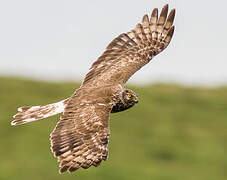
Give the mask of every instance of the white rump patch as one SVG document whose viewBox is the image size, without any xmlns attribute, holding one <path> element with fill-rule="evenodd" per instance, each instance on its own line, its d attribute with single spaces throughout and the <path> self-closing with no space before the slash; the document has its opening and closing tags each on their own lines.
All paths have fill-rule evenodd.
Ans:
<svg viewBox="0 0 227 180">
<path fill-rule="evenodd" d="M 55 111 L 56 114 L 60 113 L 64 111 L 66 105 L 64 104 L 65 100 L 61 100 L 63 101 L 60 101 L 54 104 L 55 108 L 56 108 Z"/>
</svg>

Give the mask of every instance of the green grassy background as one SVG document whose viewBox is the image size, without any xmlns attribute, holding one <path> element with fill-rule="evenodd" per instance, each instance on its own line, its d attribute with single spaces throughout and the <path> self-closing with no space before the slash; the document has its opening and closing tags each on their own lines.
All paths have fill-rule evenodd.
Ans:
<svg viewBox="0 0 227 180">
<path fill-rule="evenodd" d="M 30 179 L 34 180 L 43 179 L 52 179 L 56 180 L 65 179 L 74 179 L 83 180 L 94 179 L 101 180 L 128 179 L 133 180 L 144 179 L 167 180 L 227 180 L 227 87 L 223 87 L 210 89 L 206 88 L 187 88 L 176 85 L 169 85 L 159 84 L 147 86 L 131 86 L 129 87 L 139 94 L 140 99 L 140 103 L 130 110 L 120 113 L 111 115 L 111 137 L 109 147 L 109 157 L 108 161 L 102 162 L 98 168 L 92 167 L 86 170 L 81 169 L 72 174 L 66 173 L 62 175 L 58 174 L 58 163 L 51 153 L 50 148 L 49 135 L 58 121 L 59 116 L 54 117 L 36 122 L 15 127 L 10 126 L 12 115 L 16 113 L 17 107 L 24 105 L 36 105 L 50 103 L 57 101 L 70 96 L 79 85 L 74 83 L 51 83 L 2 77 L 0 80 L 0 180 Z"/>
</svg>

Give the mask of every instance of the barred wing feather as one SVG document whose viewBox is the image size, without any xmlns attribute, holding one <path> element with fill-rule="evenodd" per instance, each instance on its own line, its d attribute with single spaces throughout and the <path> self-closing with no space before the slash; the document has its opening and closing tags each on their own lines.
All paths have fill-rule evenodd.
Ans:
<svg viewBox="0 0 227 180">
<path fill-rule="evenodd" d="M 168 10 L 168 5 L 165 5 L 162 10 L 158 18 L 158 9 L 155 8 L 152 13 L 150 19 L 149 19 L 148 15 L 144 15 L 143 19 L 141 24 L 137 24 L 136 28 L 127 33 L 123 33 L 113 40 L 107 47 L 105 51 L 92 65 L 81 86 L 94 86 L 99 87 L 108 84 L 120 84 L 124 85 L 131 76 L 142 67 L 149 62 L 154 56 L 158 54 L 166 48 L 170 42 L 174 32 L 174 28 L 173 23 L 175 15 L 175 9 L 171 10 L 167 18 Z"/>
</svg>

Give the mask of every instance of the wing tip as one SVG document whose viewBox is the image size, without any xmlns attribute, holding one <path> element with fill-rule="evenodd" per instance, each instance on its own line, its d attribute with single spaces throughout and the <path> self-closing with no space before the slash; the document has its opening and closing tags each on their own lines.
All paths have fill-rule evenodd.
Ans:
<svg viewBox="0 0 227 180">
<path fill-rule="evenodd" d="M 167 4 L 165 4 L 162 9 L 161 14 L 165 12 L 167 13 L 169 8 L 169 5 Z"/>
<path fill-rule="evenodd" d="M 149 21 L 148 14 L 144 14 L 143 18 L 142 19 L 142 23 L 149 23 Z"/>
<path fill-rule="evenodd" d="M 19 112 L 22 112 L 22 110 L 23 112 L 22 107 L 20 107 L 16 110 Z"/>
<path fill-rule="evenodd" d="M 175 17 L 176 11 L 176 9 L 174 7 L 170 12 L 168 18 L 167 22 L 168 21 L 173 22 Z"/>
<path fill-rule="evenodd" d="M 168 32 L 167 36 L 171 36 L 172 37 L 174 33 L 175 29 L 175 28 L 174 24 L 173 27 L 172 25 Z"/>
<path fill-rule="evenodd" d="M 157 17 L 158 15 L 158 8 L 154 8 L 152 12 L 151 17 Z"/>
</svg>

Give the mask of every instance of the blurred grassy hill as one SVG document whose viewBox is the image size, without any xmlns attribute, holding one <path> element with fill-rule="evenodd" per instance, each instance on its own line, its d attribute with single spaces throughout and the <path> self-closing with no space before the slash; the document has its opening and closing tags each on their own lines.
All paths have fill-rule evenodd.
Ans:
<svg viewBox="0 0 227 180">
<path fill-rule="evenodd" d="M 58 175 L 58 163 L 51 153 L 50 148 L 49 135 L 57 123 L 59 116 L 20 126 L 14 127 L 10 126 L 12 115 L 16 113 L 17 107 L 24 105 L 35 105 L 51 103 L 70 96 L 79 85 L 74 83 L 51 83 L 2 77 L 0 80 L 0 180 L 30 179 L 35 180 L 43 179 L 66 180 L 75 179 L 86 180 L 93 179 L 102 180 L 127 179 L 134 180 L 143 179 L 166 180 L 227 180 L 227 87 L 223 87 L 210 89 L 202 88 L 187 88 L 174 85 L 159 84 L 147 86 L 131 86 L 129 87 L 139 94 L 140 99 L 140 103 L 130 110 L 120 113 L 111 115 L 111 137 L 109 147 L 109 157 L 108 161 L 102 162 L 98 168 L 92 167 L 87 170 L 81 169 L 72 174 L 67 173 L 62 175 Z"/>
</svg>

